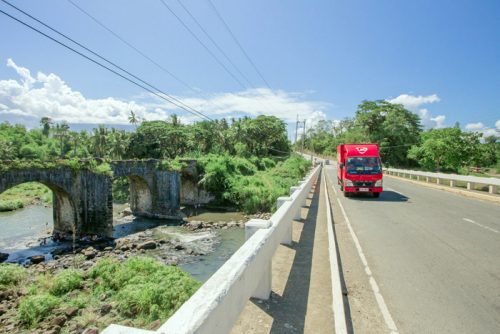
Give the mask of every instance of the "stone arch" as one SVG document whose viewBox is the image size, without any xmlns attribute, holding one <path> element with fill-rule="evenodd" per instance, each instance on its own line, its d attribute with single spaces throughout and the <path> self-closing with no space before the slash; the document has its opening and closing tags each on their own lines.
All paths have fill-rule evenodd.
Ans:
<svg viewBox="0 0 500 334">
<path fill-rule="evenodd" d="M 53 210 L 53 233 L 66 234 L 72 235 L 77 229 L 76 224 L 77 220 L 75 204 L 70 194 L 60 186 L 52 182 L 41 179 L 33 178 L 26 180 L 18 180 L 18 182 L 11 182 L 7 185 L 3 187 L 0 187 L 0 193 L 19 185 L 30 182 L 36 182 L 45 185 L 52 191 L 53 203 L 52 202 Z"/>
<path fill-rule="evenodd" d="M 130 185 L 130 204 L 133 214 L 139 216 L 143 215 L 147 215 L 151 213 L 153 208 L 153 199 L 152 192 L 149 185 L 144 178 L 137 175 L 127 175 Z"/>
</svg>

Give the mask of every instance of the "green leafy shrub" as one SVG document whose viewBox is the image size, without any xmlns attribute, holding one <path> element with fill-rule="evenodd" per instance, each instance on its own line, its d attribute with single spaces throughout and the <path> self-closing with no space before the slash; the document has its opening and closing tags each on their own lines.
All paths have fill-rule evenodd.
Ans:
<svg viewBox="0 0 500 334">
<path fill-rule="evenodd" d="M 11 211 L 13 211 L 24 207 L 24 205 L 22 201 L 18 200 L 9 200 L 7 201 L 0 201 L 0 212 Z"/>
<path fill-rule="evenodd" d="M 27 275 L 26 269 L 16 264 L 4 263 L 6 264 L 0 264 L 0 289 L 3 287 L 8 287 L 16 285 L 25 279 Z"/>
<path fill-rule="evenodd" d="M 80 288 L 83 279 L 82 274 L 80 271 L 73 269 L 68 269 L 60 272 L 53 278 L 53 283 L 50 289 L 50 293 L 56 296 L 61 296 L 73 290 Z"/>
<path fill-rule="evenodd" d="M 18 310 L 18 316 L 21 322 L 29 327 L 33 327 L 37 324 L 44 318 L 50 314 L 50 312 L 60 304 L 60 299 L 56 297 L 49 294 L 40 294 L 38 295 L 28 296 L 21 300 Z"/>
<path fill-rule="evenodd" d="M 129 200 L 130 191 L 129 188 L 130 186 L 129 181 L 127 177 L 120 177 L 122 178 L 115 179 L 113 182 L 112 186 L 113 202 L 118 203 L 127 203 Z"/>
<path fill-rule="evenodd" d="M 144 257 L 132 257 L 122 263 L 109 259 L 104 259 L 98 262 L 91 270 L 89 276 L 99 281 L 99 285 L 95 288 L 96 293 L 103 292 L 109 295 L 113 295 L 118 305 L 118 309 L 124 316 L 137 317 L 150 321 L 158 319 L 166 320 L 186 300 L 198 289 L 200 283 L 177 267 L 167 266 L 153 259 Z"/>
</svg>

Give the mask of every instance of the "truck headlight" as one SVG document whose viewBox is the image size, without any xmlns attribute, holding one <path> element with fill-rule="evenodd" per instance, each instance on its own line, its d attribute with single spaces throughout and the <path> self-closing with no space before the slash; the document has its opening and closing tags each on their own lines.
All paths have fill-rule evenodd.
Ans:
<svg viewBox="0 0 500 334">
<path fill-rule="evenodd" d="M 381 178 L 380 180 L 376 181 L 375 186 L 376 187 L 381 187 L 383 186 L 383 182 Z"/>
<path fill-rule="evenodd" d="M 345 185 L 343 186 L 350 187 L 354 186 L 353 182 L 350 180 L 346 179 L 345 181 Z"/>
</svg>

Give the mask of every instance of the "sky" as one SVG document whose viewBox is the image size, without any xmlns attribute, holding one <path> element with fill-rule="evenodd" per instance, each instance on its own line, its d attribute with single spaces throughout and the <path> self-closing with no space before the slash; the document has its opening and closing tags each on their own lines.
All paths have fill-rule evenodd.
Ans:
<svg viewBox="0 0 500 334">
<path fill-rule="evenodd" d="M 500 135 L 500 0 L 431 0 L 408 1 L 392 0 L 318 0 L 314 1 L 282 0 L 131 0 L 127 1 L 67 0 L 7 0 L 13 5 L 123 68 L 153 87 L 212 119 L 248 116 L 254 117 L 261 114 L 278 116 L 288 124 L 290 138 L 294 137 L 296 118 L 305 119 L 308 127 L 323 119 L 336 120 L 354 116 L 358 104 L 365 100 L 386 100 L 397 103 L 420 115 L 425 129 L 454 126 L 457 121 L 464 130 Z M 46 116 L 56 121 L 67 120 L 75 129 L 90 124 L 105 124 L 126 127 L 131 109 L 144 120 L 166 120 L 174 112 L 186 123 L 200 121 L 200 117 L 191 114 L 110 72 L 0 13 L 0 121 L 25 124 L 29 128 L 39 126 L 40 118 Z M 105 62 L 24 15 L 0 0 L 0 10 L 18 18 L 103 64 Z"/>
</svg>

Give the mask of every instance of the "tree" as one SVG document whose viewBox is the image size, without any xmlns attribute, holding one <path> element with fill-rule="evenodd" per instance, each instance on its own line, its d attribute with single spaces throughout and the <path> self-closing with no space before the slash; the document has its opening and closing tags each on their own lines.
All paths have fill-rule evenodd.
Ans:
<svg viewBox="0 0 500 334">
<path fill-rule="evenodd" d="M 40 121 L 40 125 L 42 126 L 42 133 L 47 137 L 49 136 L 51 128 L 51 126 L 53 123 L 50 117 L 42 117 Z"/>
<path fill-rule="evenodd" d="M 65 151 L 65 147 L 67 143 L 67 139 L 69 131 L 69 124 L 65 121 L 60 122 L 62 123 L 56 123 L 56 127 L 52 130 L 54 130 L 54 138 L 56 138 L 59 140 L 60 152 L 60 158 L 64 157 Z"/>
<path fill-rule="evenodd" d="M 408 164 L 407 152 L 411 146 L 419 143 L 422 127 L 419 116 L 405 109 L 403 105 L 395 104 L 382 100 L 375 101 L 364 101 L 359 105 L 356 113 L 355 124 L 362 129 L 370 142 L 379 143 L 383 162 L 393 165 L 399 166 Z"/>
<path fill-rule="evenodd" d="M 93 155 L 100 158 L 105 157 L 107 151 L 108 135 L 108 129 L 103 125 L 99 125 L 98 128 L 94 128 L 92 132 L 92 135 L 90 139 L 91 141 L 91 146 Z"/>
<path fill-rule="evenodd" d="M 136 130 L 139 122 L 139 119 L 135 113 L 133 112 L 135 111 L 130 110 L 130 114 L 128 118 L 130 124 L 136 125 L 135 126 Z"/>
<path fill-rule="evenodd" d="M 477 155 L 480 151 L 480 134 L 464 132 L 461 129 L 453 127 L 454 128 L 432 129 L 422 133 L 422 145 L 418 145 L 412 146 L 408 153 L 408 157 L 417 161 L 423 167 L 430 170 L 443 170 L 458 171 L 460 167 L 468 166 L 476 159 Z"/>
</svg>

